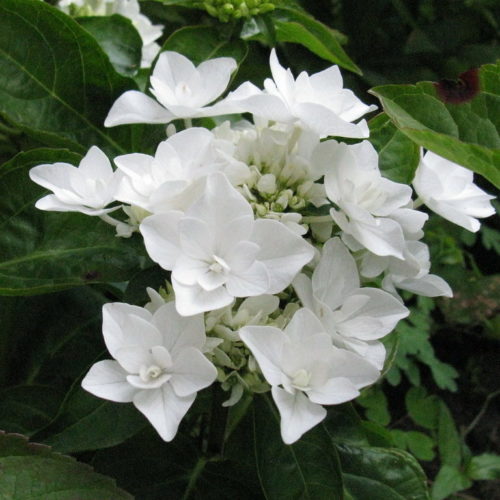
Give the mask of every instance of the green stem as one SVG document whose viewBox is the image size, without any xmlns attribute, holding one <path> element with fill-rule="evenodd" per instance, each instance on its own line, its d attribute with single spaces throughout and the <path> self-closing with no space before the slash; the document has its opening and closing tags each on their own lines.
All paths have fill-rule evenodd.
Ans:
<svg viewBox="0 0 500 500">
<path fill-rule="evenodd" d="M 301 222 L 304 223 L 316 223 L 329 222 L 333 222 L 331 216 L 329 215 L 326 215 L 322 216 L 306 216 L 302 218 Z"/>
<path fill-rule="evenodd" d="M 194 489 L 197 481 L 203 470 L 207 462 L 207 458 L 202 456 L 198 460 L 190 476 L 189 481 L 184 494 L 181 500 L 188 500 L 189 496 Z"/>
<path fill-rule="evenodd" d="M 184 120 L 185 128 L 187 129 L 192 127 L 192 119 L 190 118 L 185 118 Z"/>
<path fill-rule="evenodd" d="M 228 408 L 221 405 L 227 394 L 218 386 L 214 384 L 212 391 L 212 405 L 209 426 L 209 433 L 206 452 L 210 456 L 223 454 L 224 444 L 228 414 Z"/>
</svg>

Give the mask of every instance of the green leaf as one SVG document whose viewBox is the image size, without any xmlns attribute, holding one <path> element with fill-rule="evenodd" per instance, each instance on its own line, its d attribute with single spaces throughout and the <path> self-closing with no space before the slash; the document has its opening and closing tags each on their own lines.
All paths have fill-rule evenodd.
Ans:
<svg viewBox="0 0 500 500">
<path fill-rule="evenodd" d="M 433 439 L 427 435 L 423 433 L 416 431 L 407 431 L 406 434 L 406 440 L 409 451 L 414 455 L 417 459 L 426 461 L 433 460 L 435 456 L 434 450 L 435 443 Z"/>
<path fill-rule="evenodd" d="M 125 76 L 134 76 L 140 67 L 142 52 L 142 39 L 130 20 L 120 15 L 115 15 L 109 16 L 87 17 L 76 18 L 77 22 L 91 34 L 108 57 L 115 70 L 119 73 Z"/>
<path fill-rule="evenodd" d="M 407 391 L 405 398 L 406 407 L 410 416 L 415 423 L 427 429 L 433 430 L 438 427 L 438 416 L 440 411 L 439 400 L 436 396 L 428 396 L 424 387 L 412 387 Z"/>
<path fill-rule="evenodd" d="M 46 144 L 57 147 L 65 146 L 82 153 L 92 145 L 97 145 L 111 153 L 126 153 L 131 147 L 131 127 L 121 127 L 117 129 L 104 129 L 103 123 L 112 104 L 125 91 L 136 86 L 134 82 L 117 74 L 105 54 L 91 35 L 75 21 L 55 8 L 38 0 L 2 0 L 0 7 L 0 114 L 20 128 L 35 135 Z"/>
<path fill-rule="evenodd" d="M 355 446 L 369 446 L 370 443 L 363 427 L 363 422 L 351 403 L 343 403 L 345 404 L 331 406 L 327 408 L 327 416 L 321 424 L 327 430 L 328 434 L 335 444 L 347 444 Z"/>
<path fill-rule="evenodd" d="M 450 160 L 466 167 L 482 175 L 496 186 L 500 187 L 500 107 L 500 92 L 499 88 L 500 74 L 500 62 L 480 67 L 481 90 L 472 100 L 460 104 L 446 103 L 439 98 L 432 82 L 422 82 L 415 85 L 389 85 L 376 87 L 370 91 L 380 99 L 385 111 L 400 130 L 416 143 Z"/>
<path fill-rule="evenodd" d="M 489 227 L 485 225 L 482 225 L 481 230 L 481 241 L 486 249 L 495 251 L 500 256 L 500 231 Z"/>
<path fill-rule="evenodd" d="M 130 495 L 116 486 L 115 481 L 110 478 L 94 472 L 88 465 L 78 462 L 71 457 L 53 453 L 50 448 L 36 443 L 29 443 L 26 438 L 20 435 L 0 433 L 0 498 L 14 500 L 29 500 L 35 498 L 41 498 L 63 500 L 94 500 L 98 498 L 109 500 L 120 500 L 133 499 Z"/>
<path fill-rule="evenodd" d="M 500 479 L 500 456 L 495 454 L 485 453 L 485 454 L 474 456 L 469 463 L 466 469 L 466 473 L 469 478 L 473 480 L 496 480 Z"/>
<path fill-rule="evenodd" d="M 418 145 L 411 140 L 403 133 L 394 126 L 387 114 L 381 113 L 369 121 L 370 135 L 369 139 L 379 154 L 379 167 L 383 176 L 400 183 L 410 184 L 412 181 L 420 160 L 420 150 Z"/>
<path fill-rule="evenodd" d="M 449 498 L 450 495 L 458 491 L 468 488 L 472 485 L 472 481 L 466 477 L 464 473 L 454 466 L 445 464 L 441 468 L 438 473 L 432 486 L 431 493 L 432 500 L 441 500 Z"/>
<path fill-rule="evenodd" d="M 375 385 L 362 392 L 361 396 L 356 399 L 357 403 L 364 407 L 366 417 L 371 421 L 384 426 L 390 424 L 391 418 L 388 408 L 388 401 L 380 385 Z"/>
<path fill-rule="evenodd" d="M 25 297 L 0 297 L 0 366 L 9 385 L 20 384 L 40 384 L 62 392 L 66 394 L 76 378 L 104 351 L 105 347 L 101 332 L 101 312 L 102 304 L 110 299 L 92 287 L 81 288 L 37 296 Z M 35 398 L 35 388 L 29 393 Z"/>
<path fill-rule="evenodd" d="M 343 473 L 343 477 L 346 489 L 354 500 L 425 500 L 429 498 L 425 475 L 416 460 L 409 454 L 401 450 L 384 448 L 361 448 L 345 445 L 338 445 L 338 449 Z"/>
<path fill-rule="evenodd" d="M 206 60 L 221 57 L 231 57 L 235 59 L 238 65 L 242 63 L 246 56 L 248 50 L 246 42 L 242 40 L 231 40 L 221 37 L 220 31 L 217 28 L 208 26 L 188 26 L 175 31 L 166 41 L 161 50 L 164 51 L 168 50 L 178 52 L 190 59 L 196 65 Z"/>
<path fill-rule="evenodd" d="M 0 399 L 2 402 L 0 409 L 0 428 L 10 432 L 15 432 L 30 436 L 40 429 L 46 426 L 54 417 L 58 410 L 64 394 L 52 387 L 40 385 L 25 385 L 5 389 L 0 392 Z"/>
<path fill-rule="evenodd" d="M 357 74 L 362 74 L 360 69 L 348 56 L 342 47 L 340 41 L 344 42 L 347 38 L 337 31 L 332 29 L 318 21 L 308 14 L 292 7 L 281 6 L 268 14 L 272 20 L 275 28 L 277 40 L 281 42 L 286 42 L 297 43 L 302 45 L 318 56 Z"/>
<path fill-rule="evenodd" d="M 438 444 L 439 452 L 442 464 L 452 466 L 450 467 L 458 468 L 462 462 L 462 447 L 460 438 L 453 418 L 447 406 L 441 400 L 439 405 L 438 428 Z"/>
<path fill-rule="evenodd" d="M 200 452 L 197 439 L 178 433 L 173 441 L 167 443 L 162 440 L 150 425 L 142 432 L 116 447 L 96 452 L 92 464 L 98 472 L 115 477 L 121 485 L 141 500 L 176 499 L 211 500 L 253 500 L 263 497 L 254 471 L 250 469 L 256 477 L 247 474 L 247 469 L 240 463 L 219 456 L 207 457 Z M 240 446 L 235 451 L 236 456 L 241 457 L 247 449 Z"/>
<path fill-rule="evenodd" d="M 63 453 L 73 453 L 110 447 L 117 445 L 136 434 L 148 424 L 144 416 L 131 404 L 115 403 L 100 399 L 88 393 L 82 389 L 77 381 L 77 385 L 70 391 L 62 405 L 57 416 L 51 424 L 36 435 L 35 439 L 53 447 L 57 451 Z"/>
<path fill-rule="evenodd" d="M 292 445 L 285 445 L 282 440 L 279 428 L 279 416 L 277 410 L 273 407 L 269 398 L 262 396 L 254 399 L 253 418 L 253 433 L 255 458 L 257 470 L 264 496 L 269 500 L 297 498 L 314 500 L 321 498 L 343 499 L 343 487 L 340 466 L 336 450 L 327 432 L 323 426 L 317 426 Z"/>
<path fill-rule="evenodd" d="M 124 280 L 130 277 L 131 273 L 139 269 L 140 258 L 134 247 L 134 238 L 126 242 L 114 236 L 114 228 L 96 218 L 79 214 L 46 212 L 35 209 L 34 204 L 46 191 L 31 181 L 28 176 L 29 169 L 38 164 L 64 161 L 78 165 L 80 156 L 64 150 L 39 149 L 19 154 L 0 169 L 0 295 L 26 295 L 51 292 L 80 285 Z"/>
</svg>

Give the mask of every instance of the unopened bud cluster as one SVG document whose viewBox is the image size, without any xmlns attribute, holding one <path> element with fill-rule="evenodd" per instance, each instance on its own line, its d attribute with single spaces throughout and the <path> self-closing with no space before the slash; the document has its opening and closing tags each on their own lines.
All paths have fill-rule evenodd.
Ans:
<svg viewBox="0 0 500 500">
<path fill-rule="evenodd" d="M 254 16 L 274 10 L 277 4 L 281 0 L 275 0 L 275 2 L 269 2 L 266 0 L 207 0 L 200 4 L 208 13 L 223 22 L 227 22 L 231 19 L 236 19 Z"/>
</svg>

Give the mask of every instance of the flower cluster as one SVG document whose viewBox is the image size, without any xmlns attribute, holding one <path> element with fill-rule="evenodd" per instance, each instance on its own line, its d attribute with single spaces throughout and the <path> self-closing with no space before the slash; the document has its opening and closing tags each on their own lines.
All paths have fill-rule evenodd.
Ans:
<svg viewBox="0 0 500 500">
<path fill-rule="evenodd" d="M 409 313 L 397 291 L 401 289 L 427 296 L 451 296 L 451 289 L 443 279 L 430 273 L 429 250 L 422 240 L 427 214 L 418 210 L 411 187 L 383 178 L 378 167 L 378 154 L 367 139 L 369 131 L 363 116 L 374 109 L 360 101 L 343 83 L 337 66 L 310 76 L 304 72 L 295 79 L 290 70 L 282 67 L 273 49 L 270 60 L 272 78 L 265 80 L 263 90 L 247 82 L 220 100 L 237 65 L 231 58 L 212 59 L 195 67 L 186 57 L 174 52 L 162 52 L 152 73 L 150 95 L 136 91 L 125 92 L 113 105 L 106 120 L 106 126 L 134 123 L 167 123 L 184 119 L 184 129 L 177 132 L 175 124 L 167 126 L 168 137 L 158 145 L 154 156 L 134 152 L 114 158 L 115 170 L 103 152 L 93 146 L 77 167 L 63 163 L 36 166 L 29 172 L 33 181 L 52 191 L 36 203 L 42 210 L 75 211 L 100 218 L 116 227 L 117 236 L 127 238 L 138 232 L 151 259 L 171 274 L 166 290 L 148 290 L 151 301 L 143 307 L 119 303 L 103 306 L 103 335 L 112 360 L 98 361 L 82 381 L 83 388 L 99 397 L 119 402 L 133 402 L 166 441 L 172 439 L 199 391 L 217 381 L 228 394 L 225 406 L 236 404 L 244 392 L 271 392 L 281 416 L 281 432 L 284 443 L 293 443 L 326 416 L 325 406 L 353 400 L 361 389 L 377 381 L 384 366 L 386 352 L 381 340 Z M 492 214 L 490 197 L 472 183 L 472 173 L 427 151 L 413 181 L 419 200 L 441 215 L 473 231 L 479 227 L 477 218 Z M 226 121 L 211 129 L 192 126 L 192 119 L 245 112 L 253 115 L 253 121 Z"/>
<path fill-rule="evenodd" d="M 232 19 L 237 19 L 245 17 L 255 16 L 261 14 L 274 10 L 277 4 L 279 4 L 282 0 L 267 1 L 269 0 L 205 0 L 201 2 L 195 2 L 195 5 L 204 9 L 211 15 L 217 18 L 222 22 L 227 22 Z"/>
</svg>

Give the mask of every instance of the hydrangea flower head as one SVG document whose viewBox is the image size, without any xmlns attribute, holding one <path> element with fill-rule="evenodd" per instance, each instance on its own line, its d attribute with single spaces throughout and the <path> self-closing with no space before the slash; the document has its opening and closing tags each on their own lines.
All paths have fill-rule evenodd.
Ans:
<svg viewBox="0 0 500 500">
<path fill-rule="evenodd" d="M 185 316 L 224 307 L 230 304 L 234 298 L 278 293 L 291 283 L 296 274 L 313 258 L 314 251 L 311 245 L 277 221 L 262 219 L 255 220 L 251 206 L 229 182 L 224 174 L 216 173 L 207 177 L 203 194 L 186 212 L 172 211 L 153 215 L 144 219 L 140 227 L 149 256 L 165 269 L 172 271 L 172 282 L 176 297 L 177 311 Z"/>
<path fill-rule="evenodd" d="M 116 209 L 114 208 L 104 208 L 115 200 L 114 196 L 120 180 L 121 174 L 113 171 L 109 158 L 96 146 L 92 146 L 81 161 L 78 167 L 65 163 L 43 164 L 32 168 L 29 173 L 31 180 L 54 193 L 37 200 L 36 207 L 42 210 L 70 212 L 80 212 L 88 215 L 99 216 Z"/>
<path fill-rule="evenodd" d="M 480 222 L 476 219 L 494 215 L 495 211 L 490 201 L 495 197 L 489 195 L 474 184 L 473 179 L 473 172 L 428 150 L 421 160 L 413 181 L 414 188 L 421 200 L 432 210 L 446 219 L 474 233 L 480 229 Z"/>
<path fill-rule="evenodd" d="M 240 331 L 240 336 L 255 357 L 265 378 L 272 388 L 272 395 L 281 415 L 281 434 L 284 442 L 290 444 L 296 441 L 306 432 L 324 419 L 327 411 L 321 405 L 339 404 L 353 399 L 359 395 L 359 389 L 372 383 L 378 378 L 379 372 L 374 366 L 353 353 L 333 346 L 329 335 L 324 331 L 324 327 L 311 311 L 301 308 L 294 315 L 291 321 L 284 330 L 270 326 L 245 326 Z"/>
<path fill-rule="evenodd" d="M 132 402 L 146 417 L 166 442 L 174 438 L 181 420 L 194 402 L 197 392 L 213 383 L 217 374 L 216 369 L 201 352 L 206 340 L 202 315 L 185 318 L 178 315 L 172 301 L 161 306 L 152 314 L 144 308 L 120 303 L 106 304 L 103 309 L 103 333 L 107 348 L 114 359 L 101 361 L 94 364 L 83 380 L 82 387 L 96 396 L 116 402 Z"/>
<path fill-rule="evenodd" d="M 339 347 L 353 351 L 371 362 L 381 371 L 385 360 L 385 348 L 378 340 L 393 330 L 399 320 L 407 316 L 410 312 L 398 300 L 385 291 L 369 287 L 361 287 L 358 271 L 355 260 L 340 239 L 335 238 L 327 241 L 324 245 L 320 259 L 310 279 L 302 273 L 294 280 L 293 285 L 303 305 L 314 313 L 321 322 L 325 332 L 330 333 L 333 344 Z"/>
<path fill-rule="evenodd" d="M 155 65 L 151 78 L 151 92 L 155 98 L 154 99 L 139 91 L 127 91 L 115 101 L 105 121 L 105 126 L 109 127 L 123 124 L 140 123 L 161 123 L 165 124 L 177 118 L 191 118 L 209 116 L 214 116 L 226 113 L 228 109 L 220 110 L 217 105 L 208 106 L 224 92 L 229 82 L 232 73 L 237 67 L 236 61 L 228 56 L 204 61 L 197 67 L 183 55 L 175 52 L 167 51 L 161 53 Z"/>
<path fill-rule="evenodd" d="M 322 138 L 330 135 L 354 138 L 365 138 L 369 136 L 369 131 L 365 119 L 357 124 L 351 123 L 377 107 L 365 105 L 349 90 L 343 88 L 343 81 L 338 66 L 333 66 L 323 71 L 310 76 L 304 71 L 295 79 L 290 70 L 282 67 L 279 62 L 274 48 L 270 58 L 270 65 L 273 78 L 264 80 L 264 93 L 250 83 L 245 83 L 228 96 L 228 101 L 234 101 L 240 105 L 242 110 L 250 112 L 256 116 L 277 122 L 296 123 L 315 132 Z"/>
</svg>

